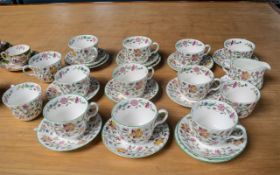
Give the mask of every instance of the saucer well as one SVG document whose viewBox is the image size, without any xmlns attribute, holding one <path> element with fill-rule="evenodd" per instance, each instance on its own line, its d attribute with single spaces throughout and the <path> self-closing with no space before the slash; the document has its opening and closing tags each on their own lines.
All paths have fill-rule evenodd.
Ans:
<svg viewBox="0 0 280 175">
<path fill-rule="evenodd" d="M 223 49 L 219 49 L 214 52 L 213 57 L 214 62 L 220 66 L 226 69 L 229 69 L 230 65 L 230 60 L 228 59 L 226 59 L 226 57 L 224 53 L 224 49 L 222 48 Z M 258 60 L 260 59 L 256 56 L 254 55 L 253 54 L 251 59 Z"/>
<path fill-rule="evenodd" d="M 106 84 L 105 89 L 105 93 L 107 97 L 111 100 L 115 102 L 118 102 L 122 100 L 128 98 L 123 94 L 121 93 L 116 90 L 117 88 L 116 89 L 117 84 L 115 80 L 113 79 L 112 79 Z M 141 97 L 149 100 L 156 96 L 159 90 L 159 86 L 155 79 L 151 79 L 147 81 L 147 84 L 144 93 L 143 97 Z"/>
<path fill-rule="evenodd" d="M 91 116 L 90 120 L 89 118 L 88 126 L 84 134 L 80 137 L 76 139 L 68 139 L 62 138 L 56 135 L 56 133 L 52 130 L 51 125 L 47 120 L 43 119 L 40 124 L 38 128 L 36 128 L 37 133 L 37 137 L 40 143 L 45 147 L 51 150 L 56 151 L 69 151 L 77 149 L 84 146 L 93 140 L 97 136 L 101 129 L 102 125 L 102 121 L 101 117 L 98 113 L 96 116 Z M 91 112 L 90 110 L 88 115 L 92 115 L 89 113 Z"/>
<path fill-rule="evenodd" d="M 131 158 L 141 158 L 149 156 L 156 153 L 162 149 L 164 147 L 168 140 L 170 133 L 167 123 L 162 124 L 157 126 L 154 130 L 153 134 L 149 141 L 147 143 L 139 144 L 131 144 L 123 140 L 119 135 L 115 127 L 112 123 L 112 119 L 109 119 L 106 123 L 103 128 L 102 135 L 102 139 L 105 146 L 113 153 L 122 157 Z"/>
<path fill-rule="evenodd" d="M 177 76 L 176 78 L 173 79 L 169 81 L 166 87 L 166 92 L 169 98 L 176 103 L 185 107 L 191 107 L 196 103 L 199 101 L 189 99 L 183 94 L 181 92 Z M 220 98 L 220 93 L 219 91 L 215 91 L 208 94 L 205 98 L 206 99 L 214 99 L 219 100 Z"/>
<path fill-rule="evenodd" d="M 98 92 L 100 88 L 100 84 L 98 80 L 96 78 L 92 77 L 90 77 L 90 82 L 91 82 L 89 91 L 85 97 L 88 101 L 89 100 L 95 96 Z M 57 86 L 53 83 L 52 83 L 47 87 L 46 92 L 46 96 L 48 100 L 49 100 L 58 96 L 62 95 L 62 93 L 58 86 Z"/>
<path fill-rule="evenodd" d="M 143 63 L 143 65 L 145 65 L 147 67 L 154 67 L 159 64 L 159 63 L 161 60 L 161 55 L 160 57 L 159 53 L 155 53 L 157 54 L 152 54 L 149 58 L 147 62 Z M 126 59 L 123 53 L 123 50 L 119 51 L 119 52 L 116 57 L 116 63 L 119 65 L 123 64 L 128 63 L 126 60 Z"/>
<path fill-rule="evenodd" d="M 176 52 L 175 52 L 170 55 L 169 56 L 167 60 L 167 65 L 168 63 L 169 67 L 176 71 L 179 71 L 182 67 L 183 64 L 179 61 L 176 58 Z M 210 69 L 214 66 L 214 62 L 211 56 L 210 55 L 206 55 L 206 57 L 205 55 L 200 63 L 201 66 L 204 66 Z"/>
<path fill-rule="evenodd" d="M 178 123 L 175 130 L 175 139 L 179 147 L 186 153 L 192 157 L 199 160 L 212 163 L 216 163 L 225 162 L 233 159 L 239 155 L 245 148 L 247 144 L 247 134 L 246 134 L 239 140 L 230 140 L 228 141 L 224 144 L 215 146 L 211 146 L 201 142 L 195 137 L 190 128 L 188 123 L 191 118 L 190 114 L 188 114 L 188 115 L 182 118 Z M 234 135 L 241 135 L 241 133 L 235 131 Z"/>
</svg>

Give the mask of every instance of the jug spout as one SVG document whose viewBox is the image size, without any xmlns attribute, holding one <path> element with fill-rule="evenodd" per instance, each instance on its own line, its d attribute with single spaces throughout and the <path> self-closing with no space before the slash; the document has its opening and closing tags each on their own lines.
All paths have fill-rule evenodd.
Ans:
<svg viewBox="0 0 280 175">
<path fill-rule="evenodd" d="M 265 70 L 271 70 L 271 66 L 269 64 L 265 62 L 259 61 L 260 66 Z"/>
</svg>

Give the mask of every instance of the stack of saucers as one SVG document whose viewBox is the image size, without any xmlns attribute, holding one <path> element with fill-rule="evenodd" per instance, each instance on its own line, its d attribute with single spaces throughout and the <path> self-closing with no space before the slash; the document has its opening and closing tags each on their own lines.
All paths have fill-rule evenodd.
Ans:
<svg viewBox="0 0 280 175">
<path fill-rule="evenodd" d="M 129 63 L 139 63 L 144 65 L 149 68 L 150 67 L 154 67 L 159 64 L 160 60 L 161 62 L 161 57 L 158 52 L 159 48 L 159 44 L 155 42 L 153 42 L 150 38 L 143 36 L 132 36 L 124 39 L 122 43 L 123 48 L 122 49 L 117 55 L 116 59 L 116 63 L 119 65 Z"/>
</svg>

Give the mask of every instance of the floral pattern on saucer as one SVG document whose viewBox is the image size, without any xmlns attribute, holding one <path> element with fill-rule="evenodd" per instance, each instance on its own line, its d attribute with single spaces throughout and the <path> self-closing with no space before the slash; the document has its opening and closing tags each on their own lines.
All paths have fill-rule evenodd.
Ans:
<svg viewBox="0 0 280 175">
<path fill-rule="evenodd" d="M 154 67 L 159 64 L 159 63 L 161 60 L 161 55 L 160 57 L 159 53 L 155 53 L 157 54 L 152 54 L 146 62 L 142 64 L 149 68 L 150 67 Z M 123 53 L 123 50 L 119 51 L 119 52 L 116 57 L 116 63 L 119 65 L 127 63 L 129 63 L 129 61 L 127 61 Z"/>
<path fill-rule="evenodd" d="M 77 149 L 87 144 L 93 140 L 97 136 L 101 129 L 102 124 L 102 120 L 100 115 L 98 113 L 96 116 L 92 116 L 88 122 L 88 126 L 84 134 L 80 137 L 76 139 L 67 139 L 57 136 L 53 130 L 51 129 L 51 125 L 47 120 L 43 119 L 40 124 L 38 128 L 36 129 L 37 133 L 37 137 L 40 143 L 45 147 L 51 150 L 56 151 L 69 151 Z M 89 110 L 89 115 L 91 115 Z"/>
<path fill-rule="evenodd" d="M 226 69 L 229 69 L 230 65 L 230 60 L 225 58 L 226 57 L 224 53 L 224 49 L 222 48 L 223 49 L 219 49 L 214 52 L 213 57 L 214 62 L 220 66 Z M 251 58 L 251 59 L 258 60 L 259 60 L 259 58 L 253 54 Z"/>
<path fill-rule="evenodd" d="M 125 95 L 115 90 L 118 88 L 116 88 L 117 84 L 115 80 L 113 79 L 106 84 L 105 89 L 105 93 L 107 97 L 111 100 L 115 102 L 118 102 L 122 100 L 128 98 Z M 149 100 L 153 98 L 157 94 L 159 90 L 159 86 L 155 79 L 150 79 L 149 81 L 148 79 L 146 86 L 143 97 L 141 97 Z"/>
<path fill-rule="evenodd" d="M 211 146 L 203 143 L 198 140 L 194 135 L 189 126 L 189 121 L 191 117 L 189 113 L 188 115 L 182 118 L 177 125 L 175 131 L 175 138 L 177 143 L 182 150 L 192 157 L 199 160 L 214 163 L 218 163 L 228 161 L 234 158 L 240 154 L 245 148 L 247 144 L 247 136 L 245 133 L 244 137 L 239 140 L 230 140 L 226 143 L 222 145 L 216 146 Z M 240 133 L 236 132 L 235 135 L 241 135 Z"/>
<path fill-rule="evenodd" d="M 98 80 L 93 77 L 90 77 L 90 84 L 91 82 L 89 92 L 87 94 L 85 98 L 88 100 L 89 100 L 95 96 L 98 92 L 100 88 L 100 84 Z M 49 98 L 49 100 L 58 96 L 62 95 L 62 93 L 60 89 L 55 85 L 53 84 L 51 84 L 47 87 L 46 92 L 46 96 L 48 100 Z"/>
<path fill-rule="evenodd" d="M 140 158 L 149 156 L 156 153 L 162 149 L 164 147 L 168 140 L 170 133 L 167 123 L 162 124 L 157 126 L 154 131 L 152 136 L 147 143 L 139 144 L 130 144 L 122 139 L 119 135 L 116 128 L 112 124 L 112 120 L 110 119 L 105 125 L 103 128 L 102 134 L 102 138 L 103 142 L 107 148 L 108 149 L 112 152 L 122 157 L 131 158 Z"/>
<path fill-rule="evenodd" d="M 191 107 L 196 103 L 199 101 L 189 99 L 181 93 L 179 82 L 177 77 L 169 81 L 166 87 L 166 92 L 169 98 L 176 103 L 185 107 Z M 207 95 L 205 99 L 214 99 L 219 100 L 221 97 L 221 93 L 218 91 L 214 91 L 216 92 L 211 92 Z"/>
<path fill-rule="evenodd" d="M 169 67 L 176 71 L 178 71 L 187 63 L 180 63 L 176 58 L 176 52 L 175 52 L 170 55 L 169 56 L 167 60 L 167 65 L 168 63 Z M 211 56 L 210 55 L 206 55 L 206 57 L 205 55 L 200 63 L 201 66 L 204 66 L 208 68 L 209 69 L 210 69 L 214 66 L 214 62 Z"/>
<path fill-rule="evenodd" d="M 98 51 L 98 55 L 95 61 L 94 62 L 84 63 L 87 65 L 96 65 L 103 61 L 105 59 L 107 52 L 106 54 L 105 50 L 99 48 Z M 75 62 L 75 58 L 73 54 L 73 52 L 68 52 L 65 57 L 65 62 L 70 65 L 75 64 L 83 64 L 81 63 L 77 63 Z"/>
</svg>

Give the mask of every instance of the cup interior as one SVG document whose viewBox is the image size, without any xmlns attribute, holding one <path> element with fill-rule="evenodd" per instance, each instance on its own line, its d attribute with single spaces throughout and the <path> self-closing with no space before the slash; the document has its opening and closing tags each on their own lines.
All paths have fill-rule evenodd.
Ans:
<svg viewBox="0 0 280 175">
<path fill-rule="evenodd" d="M 178 41 L 177 41 L 175 45 L 176 50 L 181 53 L 192 54 L 194 54 L 199 53 L 204 51 L 205 47 L 205 46 L 201 41 L 193 39 L 183 39 Z"/>
<path fill-rule="evenodd" d="M 128 126 L 141 126 L 149 123 L 155 120 L 157 112 L 155 105 L 151 102 L 147 100 L 140 98 L 132 98 L 130 99 L 121 101 L 113 108 L 112 112 L 112 116 L 114 120 L 123 125 Z"/>
<path fill-rule="evenodd" d="M 255 47 L 253 43 L 245 39 L 233 38 L 234 39 L 230 39 L 226 40 L 224 46 L 230 50 L 238 52 L 248 52 L 254 50 Z"/>
<path fill-rule="evenodd" d="M 194 65 L 196 66 L 187 66 L 182 69 L 178 72 L 178 77 L 181 82 L 185 82 L 186 83 L 195 85 L 198 84 L 204 84 L 210 82 L 214 77 L 212 71 L 202 66 L 198 66 Z"/>
<path fill-rule="evenodd" d="M 23 105 L 28 103 L 32 101 L 41 95 L 41 88 L 38 84 L 32 83 L 21 83 L 23 84 L 14 85 L 16 86 L 12 87 L 5 92 L 3 96 L 3 103 L 7 104 L 9 106 L 14 106 Z"/>
<path fill-rule="evenodd" d="M 97 37 L 92 35 L 78 35 L 80 36 L 76 36 L 70 39 L 69 43 L 69 47 L 73 49 L 82 49 L 92 47 L 96 45 L 98 41 Z"/>
<path fill-rule="evenodd" d="M 248 83 L 244 81 L 229 81 L 223 85 L 223 91 L 222 89 L 223 95 L 224 97 L 230 101 L 236 103 L 242 103 L 249 104 L 258 101 L 260 94 L 258 89 L 249 83 Z"/>
<path fill-rule="evenodd" d="M 13 56 L 22 54 L 28 51 L 30 48 L 29 46 L 24 44 L 19 44 L 21 45 L 16 45 L 9 48 L 7 50 L 8 55 Z"/>
<path fill-rule="evenodd" d="M 232 107 L 227 104 L 226 103 L 214 100 L 203 100 L 197 103 L 196 103 L 191 112 L 192 114 L 192 119 L 199 125 L 211 130 L 226 130 L 231 128 L 234 127 L 238 120 L 238 117 L 236 113 Z"/>
<path fill-rule="evenodd" d="M 34 66 L 41 68 L 42 67 L 46 67 L 54 64 L 60 61 L 61 57 L 61 54 L 57 52 L 51 51 L 46 51 L 48 52 L 43 52 L 36 55 L 31 58 L 30 57 L 29 64 L 29 65 Z"/>
<path fill-rule="evenodd" d="M 121 82 L 134 82 L 140 80 L 144 79 L 143 78 L 147 77 L 148 73 L 148 69 L 144 66 L 140 64 L 125 64 L 116 68 L 113 72 L 113 78 Z"/>
<path fill-rule="evenodd" d="M 80 96 L 71 94 L 72 95 L 63 95 L 55 98 L 49 101 L 46 105 L 43 111 L 44 117 L 51 121 L 55 123 L 66 122 L 74 120 L 78 118 L 86 112 L 88 107 L 88 103 L 86 99 Z"/>
<path fill-rule="evenodd" d="M 55 75 L 55 80 L 56 80 L 62 83 L 74 83 L 82 80 L 88 77 L 90 72 L 88 68 L 86 66 L 82 65 L 71 65 L 73 66 L 68 66 L 58 71 Z"/>
<path fill-rule="evenodd" d="M 137 48 L 146 47 L 150 46 L 152 42 L 150 38 L 142 36 L 132 36 L 130 37 L 129 37 L 125 39 L 124 38 L 123 45 L 124 47 L 129 48 Z"/>
</svg>

